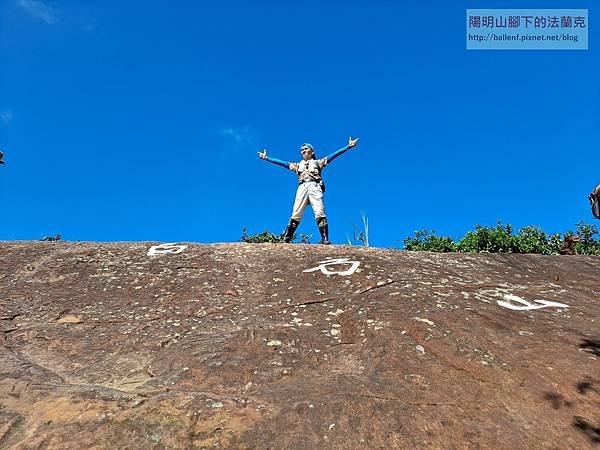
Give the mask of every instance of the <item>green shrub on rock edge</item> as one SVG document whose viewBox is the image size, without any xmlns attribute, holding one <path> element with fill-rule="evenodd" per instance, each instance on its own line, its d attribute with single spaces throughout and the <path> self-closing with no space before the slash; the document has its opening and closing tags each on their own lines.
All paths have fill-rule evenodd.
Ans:
<svg viewBox="0 0 600 450">
<path fill-rule="evenodd" d="M 417 251 L 446 252 L 475 252 L 510 253 L 559 254 L 563 241 L 559 233 L 548 235 L 540 228 L 535 226 L 528 226 L 520 229 L 518 234 L 513 234 L 512 225 L 499 223 L 494 227 L 485 227 L 477 224 L 474 231 L 467 232 L 463 238 L 456 242 L 450 237 L 444 236 L 437 236 L 434 230 L 420 230 L 415 232 L 415 236 L 404 238 L 404 250 Z M 597 227 L 580 221 L 577 225 L 577 232 L 570 231 L 564 234 L 577 236 L 579 240 L 575 245 L 576 252 L 582 255 L 600 255 L 600 240 L 593 237 L 599 234 Z"/>
<path fill-rule="evenodd" d="M 281 235 L 277 235 L 267 230 L 262 233 L 254 235 L 247 235 L 247 228 L 243 226 L 242 232 L 241 241 L 247 243 L 277 243 L 281 242 Z"/>
</svg>

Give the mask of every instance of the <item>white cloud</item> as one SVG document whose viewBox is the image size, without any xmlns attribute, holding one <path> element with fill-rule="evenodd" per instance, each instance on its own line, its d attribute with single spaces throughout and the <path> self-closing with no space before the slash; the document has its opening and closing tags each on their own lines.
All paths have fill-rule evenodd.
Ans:
<svg viewBox="0 0 600 450">
<path fill-rule="evenodd" d="M 256 146 L 258 138 L 258 133 L 249 126 L 247 125 L 243 127 L 222 127 L 212 131 L 222 138 L 227 147 L 226 152 L 233 150 L 237 151 Z"/>
<path fill-rule="evenodd" d="M 14 115 L 11 109 L 5 109 L 0 111 L 0 121 L 5 124 L 12 122 Z"/>
<path fill-rule="evenodd" d="M 82 22 L 82 26 L 83 30 L 88 32 L 92 32 L 96 30 L 98 26 L 97 21 L 94 19 L 83 19 Z"/>
<path fill-rule="evenodd" d="M 256 137 L 256 133 L 247 125 L 242 128 L 224 127 L 217 130 L 218 134 L 227 139 L 231 140 L 235 143 L 241 146 L 243 145 L 252 143 Z"/>
<path fill-rule="evenodd" d="M 42 20 L 48 24 L 56 24 L 58 21 L 58 13 L 54 8 L 40 0 L 18 0 L 18 5 L 28 12 L 32 16 Z"/>
</svg>

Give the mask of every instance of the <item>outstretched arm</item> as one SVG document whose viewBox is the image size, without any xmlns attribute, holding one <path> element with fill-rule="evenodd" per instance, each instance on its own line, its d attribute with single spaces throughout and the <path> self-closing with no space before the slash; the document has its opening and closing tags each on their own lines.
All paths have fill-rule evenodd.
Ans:
<svg viewBox="0 0 600 450">
<path fill-rule="evenodd" d="M 353 139 L 350 136 L 348 143 L 348 145 L 336 151 L 325 157 L 328 165 L 331 162 L 336 158 L 347 151 L 348 150 L 356 146 L 359 138 Z"/>
<path fill-rule="evenodd" d="M 290 169 L 291 163 L 287 161 L 285 161 L 270 157 L 267 156 L 266 150 L 265 148 L 262 152 L 258 152 L 258 156 L 262 159 L 272 163 L 275 164 L 279 165 L 286 168 L 286 169 Z"/>
</svg>

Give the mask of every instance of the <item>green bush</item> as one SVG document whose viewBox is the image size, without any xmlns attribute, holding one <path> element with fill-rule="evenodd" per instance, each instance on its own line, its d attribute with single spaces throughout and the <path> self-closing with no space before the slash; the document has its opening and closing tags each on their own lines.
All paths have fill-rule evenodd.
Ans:
<svg viewBox="0 0 600 450">
<path fill-rule="evenodd" d="M 563 239 L 559 233 L 555 233 L 551 235 L 550 236 L 548 242 L 551 250 L 551 254 L 558 254 L 563 243 Z"/>
<path fill-rule="evenodd" d="M 267 230 L 262 233 L 254 235 L 247 235 L 247 228 L 243 226 L 241 241 L 247 243 L 277 243 L 281 242 L 281 235 L 277 235 Z"/>
<path fill-rule="evenodd" d="M 544 231 L 537 227 L 533 226 L 529 226 L 519 230 L 519 235 L 515 237 L 514 244 L 515 242 L 514 251 L 517 253 L 528 253 L 547 254 L 551 253 L 546 234 Z"/>
<path fill-rule="evenodd" d="M 575 249 L 579 254 L 596 255 L 600 255 L 600 241 L 594 238 L 594 235 L 599 235 L 596 225 L 586 224 L 582 221 L 577 223 L 577 230 L 576 234 L 581 240 L 575 244 Z"/>
<path fill-rule="evenodd" d="M 553 254 L 559 253 L 562 242 L 560 234 L 554 234 L 548 237 L 543 230 L 535 226 L 529 226 L 519 230 L 519 234 L 515 238 L 515 247 L 514 251 L 517 253 Z"/>
<path fill-rule="evenodd" d="M 247 228 L 243 226 L 242 232 L 241 241 L 247 243 L 279 243 L 283 242 L 283 234 L 277 235 L 267 230 L 262 233 L 254 235 L 247 235 Z M 311 244 L 310 239 L 313 235 L 304 234 L 300 234 L 300 243 L 305 244 Z M 296 239 L 296 234 L 293 235 L 292 242 Z"/>
<path fill-rule="evenodd" d="M 499 223 L 494 228 L 475 225 L 475 232 L 468 232 L 462 240 L 458 243 L 457 248 L 459 252 L 513 252 L 516 246 L 514 236 L 512 236 L 512 229 L 511 225 L 503 225 Z"/>
<path fill-rule="evenodd" d="M 530 226 L 520 229 L 518 234 L 514 235 L 512 225 L 504 225 L 500 222 L 494 227 L 487 227 L 476 225 L 474 231 L 467 232 L 464 237 L 456 242 L 450 237 L 437 236 L 434 231 L 424 230 L 416 231 L 414 237 L 408 237 L 403 240 L 405 250 L 418 251 L 447 252 L 485 252 L 551 254 L 558 254 L 564 241 L 559 233 L 548 235 L 541 229 L 535 226 Z M 576 252 L 583 255 L 600 255 L 600 241 L 594 237 L 599 234 L 597 227 L 580 221 L 575 232 L 569 231 L 564 235 L 574 235 L 580 239 L 575 245 Z"/>
<path fill-rule="evenodd" d="M 415 237 L 408 237 L 403 240 L 405 250 L 418 251 L 449 252 L 457 251 L 455 244 L 450 237 L 443 237 L 437 236 L 433 230 L 420 230 L 415 232 Z"/>
</svg>

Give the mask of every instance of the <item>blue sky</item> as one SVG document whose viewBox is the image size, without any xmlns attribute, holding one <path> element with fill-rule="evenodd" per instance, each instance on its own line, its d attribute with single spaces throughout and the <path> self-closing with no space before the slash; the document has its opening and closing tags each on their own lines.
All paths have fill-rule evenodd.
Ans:
<svg viewBox="0 0 600 450">
<path fill-rule="evenodd" d="M 494 225 L 499 219 L 518 228 L 534 224 L 549 232 L 565 232 L 581 220 L 593 222 L 586 196 L 600 181 L 598 154 L 600 139 L 600 62 L 593 2 L 566 2 L 396 1 L 257 2 L 0 0 L 0 144 L 7 164 L 0 167 L 0 240 L 35 239 L 59 232 L 66 240 L 227 242 L 239 240 L 243 225 L 252 233 L 283 230 L 290 216 L 296 185 L 295 174 L 258 159 L 256 153 L 265 147 L 270 155 L 285 160 L 300 160 L 299 144 L 311 141 L 320 157 L 345 145 L 349 135 L 361 137 L 358 145 L 325 168 L 327 214 L 333 243 L 344 243 L 363 210 L 369 216 L 371 245 L 391 248 L 418 229 L 431 229 L 457 238 L 476 224 Z M 517 8 L 589 8 L 589 51 L 466 51 L 465 9 L 508 7 Z M 319 238 L 312 211 L 308 209 L 298 231 Z"/>
</svg>

